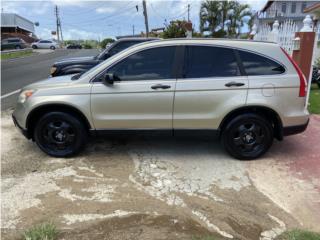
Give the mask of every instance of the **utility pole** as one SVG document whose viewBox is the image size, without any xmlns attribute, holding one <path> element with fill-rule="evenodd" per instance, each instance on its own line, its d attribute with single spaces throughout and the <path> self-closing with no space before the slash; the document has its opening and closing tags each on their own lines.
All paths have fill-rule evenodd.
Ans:
<svg viewBox="0 0 320 240">
<path fill-rule="evenodd" d="M 56 23 L 56 31 L 57 39 L 58 43 L 62 43 L 60 41 L 60 37 L 61 35 L 61 40 L 63 45 L 63 37 L 61 25 L 61 22 L 59 14 L 59 10 L 57 5 L 55 5 L 55 9 Z"/>
<path fill-rule="evenodd" d="M 136 26 L 132 25 L 133 34 L 132 34 L 134 37 L 135 33 L 135 27 Z"/>
<path fill-rule="evenodd" d="M 143 12 L 145 20 L 146 34 L 147 39 L 148 37 L 149 31 L 148 20 L 147 11 L 146 4 L 146 0 L 143 0 L 142 5 L 143 3 Z"/>
<path fill-rule="evenodd" d="M 56 23 L 56 33 L 58 44 L 60 41 L 59 26 L 59 18 L 58 7 L 59 6 L 55 5 L 55 9 Z"/>
<path fill-rule="evenodd" d="M 188 4 L 188 22 L 190 22 L 190 4 Z"/>
</svg>

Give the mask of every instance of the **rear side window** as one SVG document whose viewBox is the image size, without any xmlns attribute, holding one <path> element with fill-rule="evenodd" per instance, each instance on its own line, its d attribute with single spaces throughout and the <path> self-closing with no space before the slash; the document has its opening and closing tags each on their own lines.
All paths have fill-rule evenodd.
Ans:
<svg viewBox="0 0 320 240">
<path fill-rule="evenodd" d="M 12 39 L 7 42 L 13 43 L 17 43 L 21 41 L 18 39 Z"/>
<path fill-rule="evenodd" d="M 276 62 L 270 59 L 253 53 L 242 51 L 238 51 L 243 65 L 246 73 L 248 76 L 265 75 L 270 75 L 281 74 L 285 72 L 285 68 L 283 66 Z"/>
<path fill-rule="evenodd" d="M 240 72 L 235 55 L 233 49 L 223 48 L 219 47 L 201 46 L 187 46 L 186 51 L 184 69 L 184 78 L 195 78 L 218 77 L 226 77 L 239 76 Z"/>
</svg>

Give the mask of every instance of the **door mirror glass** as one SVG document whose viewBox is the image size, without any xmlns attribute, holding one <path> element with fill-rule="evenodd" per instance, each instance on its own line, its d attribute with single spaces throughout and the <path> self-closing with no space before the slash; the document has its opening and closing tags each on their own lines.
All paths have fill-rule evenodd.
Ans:
<svg viewBox="0 0 320 240">
<path fill-rule="evenodd" d="M 102 83 L 106 85 L 113 85 L 115 80 L 114 77 L 115 76 L 111 73 L 108 73 L 104 74 L 104 75 L 102 79 Z"/>
</svg>

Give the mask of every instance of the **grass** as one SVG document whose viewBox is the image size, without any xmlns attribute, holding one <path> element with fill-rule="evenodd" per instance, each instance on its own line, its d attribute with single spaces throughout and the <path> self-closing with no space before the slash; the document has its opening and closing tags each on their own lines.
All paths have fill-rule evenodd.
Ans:
<svg viewBox="0 0 320 240">
<path fill-rule="evenodd" d="M 53 223 L 45 223 L 43 224 L 37 225 L 28 230 L 24 233 L 24 240 L 53 240 L 57 239 L 58 231 Z"/>
<path fill-rule="evenodd" d="M 33 53 L 31 49 L 29 49 L 27 50 L 15 52 L 3 53 L 2 51 L 0 56 L 2 61 L 3 60 L 9 59 L 22 57 L 32 55 L 32 53 Z"/>
<path fill-rule="evenodd" d="M 320 88 L 315 84 L 314 83 L 311 87 L 309 102 L 310 103 L 309 108 L 310 113 L 316 114 L 320 114 Z"/>
<path fill-rule="evenodd" d="M 303 230 L 295 229 L 293 230 L 287 231 L 283 233 L 276 238 L 276 240 L 320 240 L 320 234 L 318 233 Z"/>
</svg>

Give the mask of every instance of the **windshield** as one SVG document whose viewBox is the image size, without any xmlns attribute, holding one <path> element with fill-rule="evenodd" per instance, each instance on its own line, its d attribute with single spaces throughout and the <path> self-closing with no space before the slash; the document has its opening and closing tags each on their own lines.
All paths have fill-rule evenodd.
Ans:
<svg viewBox="0 0 320 240">
<path fill-rule="evenodd" d="M 108 52 L 110 48 L 113 44 L 111 44 L 111 45 L 107 47 L 103 50 L 97 55 L 96 54 L 95 59 L 100 59 Z"/>
<path fill-rule="evenodd" d="M 104 63 L 111 61 L 116 55 L 117 57 L 117 54 L 111 57 L 106 60 L 105 60 L 99 64 L 89 70 L 85 72 L 79 73 L 79 77 L 78 74 L 73 77 L 77 77 L 78 80 L 81 77 L 85 77 L 92 73 L 93 72 L 97 69 L 103 64 L 106 64 Z"/>
</svg>

